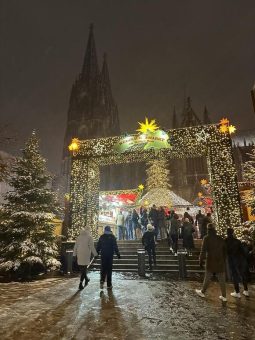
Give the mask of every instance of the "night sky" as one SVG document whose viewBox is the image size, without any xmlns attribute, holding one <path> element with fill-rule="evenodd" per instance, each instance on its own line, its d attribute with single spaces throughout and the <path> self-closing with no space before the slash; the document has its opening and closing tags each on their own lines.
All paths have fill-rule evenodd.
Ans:
<svg viewBox="0 0 255 340">
<path fill-rule="evenodd" d="M 48 160 L 49 169 L 55 172 L 59 171 L 70 91 L 73 81 L 81 70 L 89 29 L 89 24 L 93 21 L 98 58 L 101 66 L 103 53 L 107 51 L 112 87 L 115 100 L 118 105 L 122 132 L 133 132 L 137 127 L 137 120 L 143 120 L 146 115 L 156 118 L 161 126 L 170 127 L 174 104 L 180 117 L 183 106 L 184 92 L 191 97 L 194 110 L 201 116 L 205 103 L 214 122 L 226 115 L 240 129 L 255 128 L 255 117 L 250 96 L 250 91 L 255 79 L 255 0 L 248 1 L 232 0 L 195 1 L 171 0 L 116 0 L 112 1 L 60 0 L 2 0 L 0 11 L 0 127 L 7 125 L 5 133 L 16 136 L 17 140 L 9 145 L 2 145 L 0 148 L 16 154 L 33 129 L 37 129 L 41 142 L 42 153 Z"/>
</svg>

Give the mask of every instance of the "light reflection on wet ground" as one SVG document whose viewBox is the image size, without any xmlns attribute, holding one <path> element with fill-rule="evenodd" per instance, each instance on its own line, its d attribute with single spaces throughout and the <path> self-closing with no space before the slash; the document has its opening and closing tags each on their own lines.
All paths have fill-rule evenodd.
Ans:
<svg viewBox="0 0 255 340">
<path fill-rule="evenodd" d="M 252 297 L 236 300 L 228 296 L 228 303 L 223 305 L 219 299 L 219 289 L 217 283 L 212 282 L 206 301 L 194 295 L 194 289 L 200 287 L 200 282 L 169 281 L 157 279 L 139 279 L 131 275 L 114 274 L 114 287 L 112 291 L 99 291 L 99 273 L 90 273 L 91 280 L 88 286 L 81 292 L 77 291 L 78 283 L 78 278 L 55 278 L 27 283 L 0 283 L 0 326 L 0 339 L 22 339 L 30 340 L 43 339 L 119 339 L 135 340 L 152 339 L 188 340 L 199 339 L 231 339 L 236 340 L 247 339 L 255 339 L 255 288 L 251 289 Z M 232 286 L 228 285 L 228 295 L 232 290 Z"/>
</svg>

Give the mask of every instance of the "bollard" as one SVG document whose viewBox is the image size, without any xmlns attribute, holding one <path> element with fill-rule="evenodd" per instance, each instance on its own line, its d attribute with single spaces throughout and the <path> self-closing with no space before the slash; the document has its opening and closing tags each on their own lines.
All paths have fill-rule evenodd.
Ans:
<svg viewBox="0 0 255 340">
<path fill-rule="evenodd" d="M 138 275 L 144 277 L 145 277 L 145 250 L 143 249 L 139 249 L 137 250 L 138 260 Z"/>
<path fill-rule="evenodd" d="M 179 271 L 179 275 L 180 279 L 184 280 L 187 276 L 186 259 L 186 251 L 184 250 L 179 250 L 177 251 L 178 257 Z"/>
<path fill-rule="evenodd" d="M 66 272 L 67 274 L 71 274 L 73 272 L 72 268 L 73 260 L 73 250 L 66 250 L 66 254 L 65 252 L 66 256 L 65 255 L 66 259 Z"/>
</svg>

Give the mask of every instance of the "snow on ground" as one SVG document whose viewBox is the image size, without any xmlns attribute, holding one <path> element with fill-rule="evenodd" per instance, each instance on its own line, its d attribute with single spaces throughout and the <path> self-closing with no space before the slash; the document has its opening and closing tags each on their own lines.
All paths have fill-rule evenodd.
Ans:
<svg viewBox="0 0 255 340">
<path fill-rule="evenodd" d="M 242 297 L 239 301 L 228 296 L 228 302 L 224 306 L 218 298 L 219 290 L 217 283 L 212 282 L 207 299 L 203 300 L 195 295 L 194 289 L 200 287 L 200 283 L 194 282 L 136 279 L 115 273 L 113 277 L 113 291 L 99 290 L 99 274 L 94 272 L 90 274 L 91 281 L 88 286 L 81 292 L 77 290 L 78 284 L 78 278 L 55 278 L 36 281 L 29 283 L 0 283 L 0 326 L 0 339 L 24 340 L 53 339 L 100 339 L 135 340 L 156 339 L 183 340 L 204 339 L 213 340 L 219 339 L 250 340 L 254 339 L 255 329 L 255 287 L 252 287 L 252 295 L 249 299 Z M 228 284 L 228 295 L 232 290 L 232 286 Z"/>
</svg>

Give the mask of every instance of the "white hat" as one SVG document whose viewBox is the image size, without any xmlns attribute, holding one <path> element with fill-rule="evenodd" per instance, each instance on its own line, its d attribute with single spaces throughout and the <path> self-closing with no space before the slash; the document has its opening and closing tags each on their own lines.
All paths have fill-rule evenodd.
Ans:
<svg viewBox="0 0 255 340">
<path fill-rule="evenodd" d="M 147 226 L 147 230 L 148 230 L 152 231 L 154 228 L 151 224 L 148 224 Z"/>
</svg>

